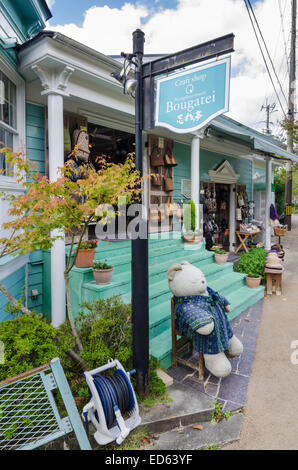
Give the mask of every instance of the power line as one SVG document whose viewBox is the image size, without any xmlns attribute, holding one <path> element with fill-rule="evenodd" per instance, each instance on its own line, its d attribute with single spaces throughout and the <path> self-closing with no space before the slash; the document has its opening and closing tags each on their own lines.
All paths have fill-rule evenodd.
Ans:
<svg viewBox="0 0 298 470">
<path fill-rule="evenodd" d="M 250 0 L 246 0 L 249 6 L 256 24 L 260 35 L 264 44 L 265 48 L 266 51 L 272 67 L 274 73 L 277 80 L 282 93 L 287 104 L 287 99 L 282 88 L 280 81 L 276 72 L 276 70 L 270 54 L 265 40 L 260 27 Z"/>
<path fill-rule="evenodd" d="M 244 0 L 244 1 L 249 17 L 254 31 L 259 47 L 261 53 L 266 67 L 267 72 L 269 76 L 276 95 L 282 110 L 285 116 L 286 116 L 284 109 L 281 102 L 274 83 L 269 69 L 268 65 L 261 46 L 252 18 L 250 12 L 248 5 L 246 2 L 246 0 Z"/>
<path fill-rule="evenodd" d="M 284 21 L 283 20 L 285 10 L 286 6 L 286 4 L 285 3 L 284 11 L 282 12 L 280 0 L 278 0 L 279 9 L 280 13 L 281 24 L 283 36 L 283 40 L 285 49 L 285 55 L 287 59 L 287 70 L 289 75 L 289 62 L 287 56 L 287 45 L 285 37 Z"/>
</svg>

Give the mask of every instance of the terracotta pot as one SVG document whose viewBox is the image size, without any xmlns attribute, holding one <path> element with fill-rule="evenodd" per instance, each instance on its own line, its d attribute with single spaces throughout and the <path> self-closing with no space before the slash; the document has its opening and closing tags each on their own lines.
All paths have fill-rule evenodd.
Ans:
<svg viewBox="0 0 298 470">
<path fill-rule="evenodd" d="M 222 254 L 214 253 L 215 260 L 217 264 L 225 264 L 227 262 L 228 258 L 228 253 Z"/>
<path fill-rule="evenodd" d="M 183 234 L 183 238 L 184 242 L 188 243 L 197 244 L 201 242 L 202 240 L 202 235 L 199 235 L 194 233 L 190 233 L 186 234 L 187 233 Z"/>
<path fill-rule="evenodd" d="M 96 270 L 98 269 L 93 269 L 94 279 L 95 277 L 96 284 L 101 285 L 105 285 L 109 284 L 113 275 L 114 269 L 114 267 L 110 268 L 112 269 L 102 269 Z"/>
<path fill-rule="evenodd" d="M 246 279 L 247 284 L 249 288 L 256 288 L 260 285 L 261 281 L 261 277 L 254 278 L 250 277 L 247 276 Z"/>
<path fill-rule="evenodd" d="M 95 249 L 83 250 L 79 250 L 76 260 L 76 267 L 81 268 L 88 268 L 93 266 L 94 256 L 96 249 L 94 248 Z"/>
</svg>

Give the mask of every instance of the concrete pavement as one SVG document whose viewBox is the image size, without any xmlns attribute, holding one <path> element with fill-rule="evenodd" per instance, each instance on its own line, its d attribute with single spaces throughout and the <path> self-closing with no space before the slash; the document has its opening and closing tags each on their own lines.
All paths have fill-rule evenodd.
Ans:
<svg viewBox="0 0 298 470">
<path fill-rule="evenodd" d="M 251 450 L 262 449 L 273 450 L 298 449 L 298 365 L 291 364 L 291 355 L 293 351 L 291 344 L 294 340 L 298 340 L 298 215 L 294 215 L 293 220 L 293 228 L 282 241 L 285 251 L 285 270 L 283 276 L 283 292 L 281 296 L 274 295 L 265 297 L 263 312 L 260 324 L 257 343 L 250 381 L 248 389 L 247 401 L 244 411 L 244 417 L 240 440 L 221 449 L 226 450 Z"/>
</svg>

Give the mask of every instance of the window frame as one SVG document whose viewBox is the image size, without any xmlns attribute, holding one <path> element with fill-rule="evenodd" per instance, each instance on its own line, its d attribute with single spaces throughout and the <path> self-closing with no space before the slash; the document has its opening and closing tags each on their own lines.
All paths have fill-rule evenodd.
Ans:
<svg viewBox="0 0 298 470">
<path fill-rule="evenodd" d="M 16 128 L 14 128 L 2 121 L 0 124 L 2 128 L 13 134 L 13 151 L 24 151 L 26 147 L 26 135 L 25 118 L 26 114 L 25 95 L 25 82 L 21 76 L 0 56 L 0 69 L 12 83 L 14 83 L 16 87 Z M 13 176 L 0 175 L 0 190 L 7 189 L 22 191 L 24 190 L 17 182 L 15 177 Z"/>
</svg>

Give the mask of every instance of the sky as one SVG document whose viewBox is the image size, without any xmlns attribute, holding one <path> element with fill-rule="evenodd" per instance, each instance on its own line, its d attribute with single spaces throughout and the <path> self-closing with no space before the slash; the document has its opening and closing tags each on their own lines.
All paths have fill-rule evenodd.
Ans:
<svg viewBox="0 0 298 470">
<path fill-rule="evenodd" d="M 265 110 L 261 111 L 262 105 L 276 103 L 276 107 L 271 116 L 273 132 L 278 133 L 278 123 L 284 115 L 274 91 L 264 64 L 246 9 L 244 0 L 129 0 L 79 0 L 47 0 L 53 15 L 46 28 L 56 30 L 105 54 L 120 54 L 121 51 L 130 52 L 132 47 L 132 32 L 139 27 L 146 33 L 145 53 L 171 53 L 229 33 L 235 33 L 235 51 L 232 55 L 231 99 L 229 116 L 261 131 L 265 128 Z M 289 52 L 291 20 L 290 16 L 291 0 L 252 0 L 253 6 L 283 90 L 285 97 L 274 79 L 283 109 L 287 113 L 288 77 L 287 56 Z"/>
</svg>

